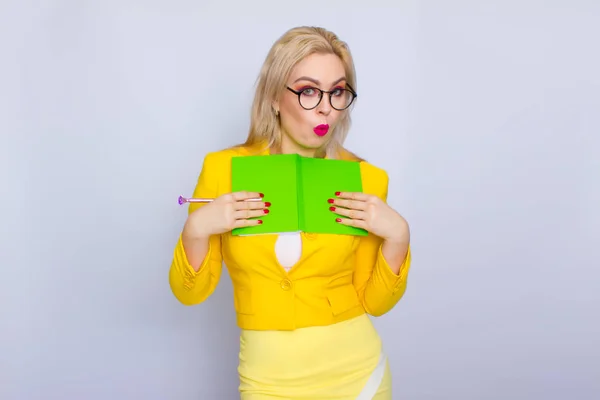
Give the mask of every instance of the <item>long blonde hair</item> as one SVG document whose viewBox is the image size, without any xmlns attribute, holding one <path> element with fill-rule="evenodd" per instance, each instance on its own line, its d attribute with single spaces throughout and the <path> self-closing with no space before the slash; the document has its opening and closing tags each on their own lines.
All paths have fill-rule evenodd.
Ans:
<svg viewBox="0 0 600 400">
<path fill-rule="evenodd" d="M 285 33 L 274 43 L 267 56 L 262 67 L 257 81 L 254 99 L 252 105 L 250 126 L 247 140 L 239 146 L 254 147 L 262 143 L 269 147 L 274 147 L 278 148 L 281 144 L 281 132 L 279 120 L 272 105 L 285 90 L 286 82 L 293 68 L 306 57 L 314 53 L 336 54 L 344 65 L 347 82 L 356 91 L 356 76 L 354 64 L 351 53 L 347 44 L 339 39 L 334 33 L 319 27 L 300 26 L 289 30 Z M 325 154 L 331 158 L 351 158 L 360 160 L 360 158 L 343 148 L 343 144 L 347 136 L 351 124 L 350 109 L 346 109 L 334 130 L 325 150 Z"/>
</svg>

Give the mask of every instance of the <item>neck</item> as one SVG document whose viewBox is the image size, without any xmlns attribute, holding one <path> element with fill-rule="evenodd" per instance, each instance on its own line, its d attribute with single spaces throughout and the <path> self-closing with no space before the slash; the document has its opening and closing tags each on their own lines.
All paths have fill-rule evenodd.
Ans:
<svg viewBox="0 0 600 400">
<path fill-rule="evenodd" d="M 287 140 L 283 140 L 280 146 L 276 148 L 271 148 L 271 154 L 296 154 L 300 155 L 304 157 L 321 158 L 325 157 L 326 153 L 324 148 L 306 148 L 299 146 L 294 143 L 291 143 Z"/>
</svg>

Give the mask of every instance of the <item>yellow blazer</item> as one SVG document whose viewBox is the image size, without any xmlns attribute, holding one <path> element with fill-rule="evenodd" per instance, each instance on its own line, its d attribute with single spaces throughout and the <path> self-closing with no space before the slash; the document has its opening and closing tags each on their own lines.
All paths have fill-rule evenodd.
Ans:
<svg viewBox="0 0 600 400">
<path fill-rule="evenodd" d="M 243 329 L 262 330 L 291 330 L 302 327 L 332 324 L 367 313 L 377 317 L 386 313 L 398 302 L 405 292 L 412 255 L 409 250 L 398 275 L 393 273 L 381 252 L 382 239 L 372 234 L 362 237 L 357 236 L 302 233 L 302 254 L 300 260 L 287 272 L 278 262 L 274 250 L 277 235 L 235 236 L 227 233 L 210 237 L 209 250 L 198 272 L 194 271 L 187 260 L 180 236 L 175 248 L 169 275 L 170 287 L 176 298 L 185 305 L 194 305 L 203 302 L 213 293 L 220 279 L 223 261 L 228 269 L 233 286 L 234 302 L 238 326 Z M 231 192 L 230 163 L 232 157 L 254 154 L 250 148 L 243 147 L 212 152 L 206 155 L 193 196 L 198 197 L 216 197 Z M 388 188 L 388 176 L 385 171 L 363 161 L 360 165 L 364 192 L 376 195 L 386 201 Z M 190 213 L 203 205 L 193 202 L 189 207 Z M 268 155 L 268 149 L 259 153 Z"/>
</svg>

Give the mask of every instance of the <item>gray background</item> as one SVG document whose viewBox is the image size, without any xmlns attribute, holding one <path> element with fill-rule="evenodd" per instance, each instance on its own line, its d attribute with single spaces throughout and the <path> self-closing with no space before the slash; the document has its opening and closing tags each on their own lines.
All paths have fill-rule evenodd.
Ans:
<svg viewBox="0 0 600 400">
<path fill-rule="evenodd" d="M 200 1 L 5 1 L 0 2 L 0 270 L 0 398 L 7 400 L 68 399 L 234 399 L 237 395 L 238 330 L 235 324 L 230 280 L 226 273 L 213 297 L 201 306 L 185 308 L 169 293 L 168 274 L 173 248 L 187 212 L 176 204 L 177 195 L 191 193 L 205 154 L 245 139 L 253 84 L 269 46 L 292 25 L 324 25 L 349 42 L 357 63 L 359 96 L 348 146 L 391 174 L 389 201 L 411 222 L 414 258 L 407 295 L 392 312 L 375 320 L 391 359 L 396 399 L 600 399 L 599 247 L 600 227 L 600 55 L 600 3 L 592 1 L 404 1 L 395 6 L 376 1 L 286 2 L 274 1 L 227 3 Z"/>
</svg>

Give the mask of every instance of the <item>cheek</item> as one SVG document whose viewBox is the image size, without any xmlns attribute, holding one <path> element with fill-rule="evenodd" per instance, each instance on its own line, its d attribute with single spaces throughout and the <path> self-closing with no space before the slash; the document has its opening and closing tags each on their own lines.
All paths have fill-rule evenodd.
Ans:
<svg viewBox="0 0 600 400">
<path fill-rule="evenodd" d="M 288 114 L 292 122 L 297 125 L 302 125 L 306 123 L 307 123 L 308 119 L 309 113 L 303 110 L 299 109 L 294 109 Z"/>
<path fill-rule="evenodd" d="M 292 131 L 289 133 L 293 133 L 305 125 L 309 123 L 310 119 L 310 112 L 302 109 L 299 105 L 289 104 L 281 104 L 281 111 L 284 116 L 283 119 L 283 124 L 286 129 Z"/>
<path fill-rule="evenodd" d="M 333 125 L 337 124 L 343 115 L 344 115 L 343 112 L 333 110 L 330 115 L 330 120 L 332 125 Z"/>
</svg>

